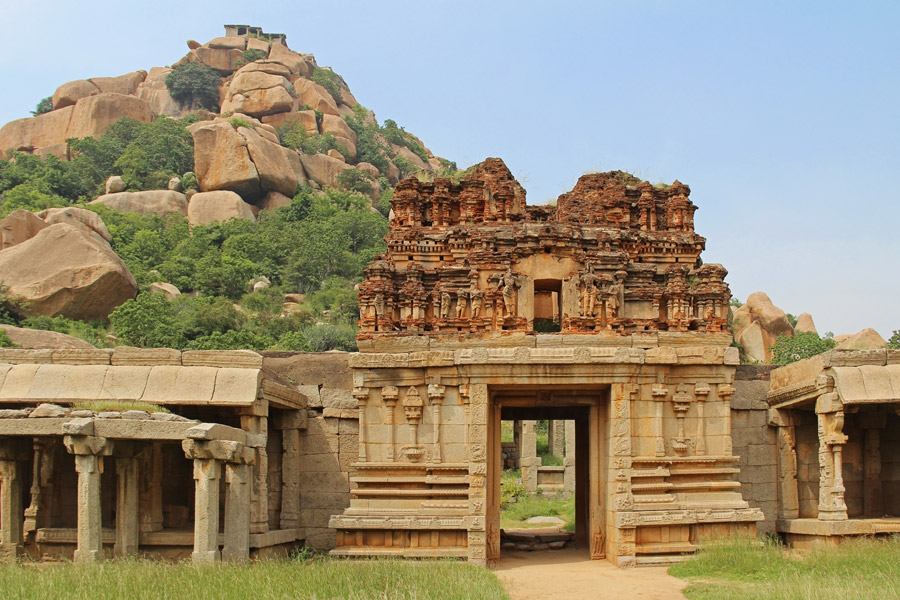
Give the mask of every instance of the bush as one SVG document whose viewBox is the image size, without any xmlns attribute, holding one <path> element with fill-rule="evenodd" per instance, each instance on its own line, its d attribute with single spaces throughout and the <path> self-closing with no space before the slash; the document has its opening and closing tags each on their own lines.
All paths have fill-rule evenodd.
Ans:
<svg viewBox="0 0 900 600">
<path fill-rule="evenodd" d="M 166 77 L 166 86 L 173 99 L 183 108 L 195 109 L 204 108 L 214 111 L 218 109 L 220 78 L 216 71 L 204 65 L 194 62 L 188 62 L 174 68 Z"/>
<path fill-rule="evenodd" d="M 339 350 L 351 352 L 357 351 L 355 326 L 347 324 L 340 324 L 336 325 L 324 323 L 308 327 L 302 331 L 310 352 L 322 352 L 332 350 Z"/>
<path fill-rule="evenodd" d="M 5 329 L 0 328 L 0 347 L 9 348 L 17 348 L 21 345 L 16 344 L 9 338 L 7 333 Z"/>
<path fill-rule="evenodd" d="M 888 347 L 892 349 L 900 349 L 900 330 L 894 330 L 891 336 L 888 341 Z"/>
<path fill-rule="evenodd" d="M 243 127 L 248 129 L 252 129 L 252 124 L 244 119 L 238 117 L 234 117 L 229 119 L 229 123 L 235 128 L 239 127 Z"/>
<path fill-rule="evenodd" d="M 340 103 L 342 99 L 340 91 L 340 79 L 336 73 L 328 69 L 316 68 L 310 79 L 315 83 L 319 84 L 328 91 L 328 93 L 332 96 L 336 103 Z"/>
<path fill-rule="evenodd" d="M 340 186 L 346 190 L 356 192 L 367 195 L 371 193 L 374 189 L 374 178 L 369 174 L 354 168 L 347 168 L 337 177 L 337 181 Z"/>
<path fill-rule="evenodd" d="M 266 52 L 260 49 L 248 48 L 243 53 L 243 59 L 248 63 L 264 59 L 266 58 L 267 54 Z"/>
<path fill-rule="evenodd" d="M 310 155 L 315 154 L 326 154 L 329 150 L 334 149 L 341 153 L 347 161 L 351 158 L 348 148 L 344 144 L 338 143 L 334 135 L 330 133 L 318 134 L 308 133 L 303 125 L 297 122 L 293 122 L 277 128 L 280 140 L 283 145 Z"/>
<path fill-rule="evenodd" d="M 41 100 L 37 103 L 35 110 L 31 111 L 32 116 L 36 116 L 47 113 L 53 110 L 52 101 L 52 97 L 46 97 Z"/>
<path fill-rule="evenodd" d="M 779 336 L 772 348 L 773 355 L 772 364 L 784 365 L 814 356 L 832 349 L 836 344 L 831 337 L 820 338 L 815 332 L 799 332 L 792 338 L 783 336 Z"/>
</svg>

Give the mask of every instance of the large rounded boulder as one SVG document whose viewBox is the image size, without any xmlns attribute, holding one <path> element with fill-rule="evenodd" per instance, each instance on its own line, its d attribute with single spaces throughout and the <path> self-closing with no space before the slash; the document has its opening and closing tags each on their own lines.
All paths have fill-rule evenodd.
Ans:
<svg viewBox="0 0 900 600">
<path fill-rule="evenodd" d="M 115 254 L 107 243 L 75 226 L 67 223 L 58 223 L 43 229 L 29 240 L 0 251 L 0 272 L 9 295 L 23 299 L 26 303 L 26 313 L 34 315 L 61 316 L 83 320 L 95 320 L 105 318 L 118 306 L 136 295 L 137 287 L 136 282 L 121 259 Z"/>
</svg>

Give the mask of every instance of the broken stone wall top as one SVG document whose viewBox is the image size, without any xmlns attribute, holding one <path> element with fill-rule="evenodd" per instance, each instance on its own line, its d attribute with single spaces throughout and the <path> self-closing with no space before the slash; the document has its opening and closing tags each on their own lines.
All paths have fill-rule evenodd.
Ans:
<svg viewBox="0 0 900 600">
<path fill-rule="evenodd" d="M 273 33 L 267 34 L 263 32 L 263 28 L 240 24 L 226 24 L 224 26 L 226 33 L 226 37 L 232 37 L 236 36 L 247 37 L 257 37 L 270 42 L 279 43 L 286 46 L 286 34 L 280 33 Z"/>
<path fill-rule="evenodd" d="M 394 191 L 387 252 L 372 262 L 360 287 L 360 340 L 393 337 L 461 335 L 469 339 L 490 337 L 494 333 L 548 333 L 593 334 L 607 330 L 622 335 L 649 332 L 719 332 L 726 331 L 730 291 L 724 279 L 728 272 L 719 264 L 703 264 L 700 258 L 706 240 L 694 232 L 694 206 L 689 199 L 690 188 L 677 181 L 670 186 L 655 186 L 620 171 L 583 175 L 573 190 L 560 196 L 556 206 L 526 206 L 525 191 L 501 159 L 488 158 L 458 183 L 440 178 L 426 183 L 412 177 L 399 183 Z"/>
</svg>

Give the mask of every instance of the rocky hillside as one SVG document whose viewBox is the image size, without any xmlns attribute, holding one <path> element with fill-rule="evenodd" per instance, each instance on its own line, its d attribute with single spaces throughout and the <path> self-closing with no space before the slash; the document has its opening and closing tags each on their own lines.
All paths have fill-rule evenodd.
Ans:
<svg viewBox="0 0 900 600">
<path fill-rule="evenodd" d="M 383 246 L 389 199 L 398 180 L 414 174 L 421 178 L 455 175 L 456 165 L 434 155 L 421 141 L 389 119 L 382 124 L 355 99 L 344 79 L 326 67 L 319 67 L 314 56 L 290 51 L 282 37 L 256 33 L 221 37 L 202 44 L 188 40 L 188 53 L 171 66 L 65 83 L 37 106 L 33 117 L 12 121 L 0 130 L 0 263 L 0 324 L 76 334 L 96 345 L 132 344 L 183 347 L 237 347 L 300 349 L 352 346 L 355 292 L 362 269 Z M 10 328 L 11 337 L 35 339 Z"/>
</svg>

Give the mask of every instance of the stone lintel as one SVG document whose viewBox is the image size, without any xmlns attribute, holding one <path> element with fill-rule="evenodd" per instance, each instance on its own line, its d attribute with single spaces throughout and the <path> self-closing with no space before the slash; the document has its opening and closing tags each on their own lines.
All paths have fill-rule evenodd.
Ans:
<svg viewBox="0 0 900 600">
<path fill-rule="evenodd" d="M 225 440 L 237 442 L 243 444 L 246 440 L 246 434 L 243 430 L 217 423 L 201 423 L 188 429 L 185 434 L 187 439 L 208 441 L 215 440 Z"/>
<path fill-rule="evenodd" d="M 270 421 L 274 428 L 280 430 L 288 430 L 305 429 L 307 422 L 305 410 L 288 410 L 276 413 Z"/>
</svg>

